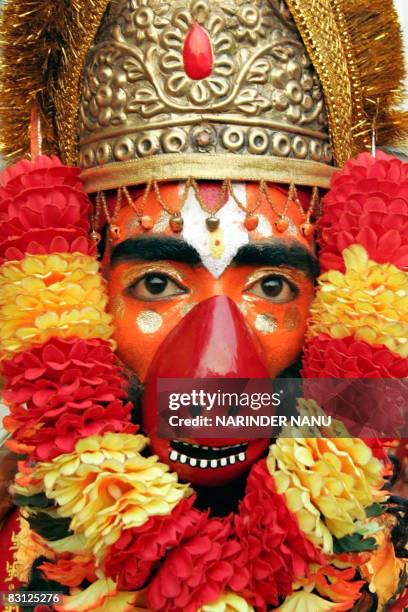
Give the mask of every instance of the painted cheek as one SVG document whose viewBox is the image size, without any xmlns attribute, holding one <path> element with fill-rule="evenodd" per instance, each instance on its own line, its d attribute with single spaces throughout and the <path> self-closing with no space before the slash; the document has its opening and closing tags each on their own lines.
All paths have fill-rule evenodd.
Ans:
<svg viewBox="0 0 408 612">
<path fill-rule="evenodd" d="M 302 349 L 306 328 L 306 324 L 312 296 L 312 291 L 307 291 L 294 302 L 284 305 L 272 304 L 262 301 L 242 301 L 248 323 L 253 330 L 259 341 L 263 353 L 266 359 L 268 371 L 271 377 L 276 377 L 281 372 L 295 362 Z"/>
</svg>

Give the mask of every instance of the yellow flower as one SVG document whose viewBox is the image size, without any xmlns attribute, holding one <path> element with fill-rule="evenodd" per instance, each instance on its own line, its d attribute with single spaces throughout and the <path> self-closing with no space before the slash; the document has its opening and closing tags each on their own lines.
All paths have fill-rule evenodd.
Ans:
<svg viewBox="0 0 408 612">
<path fill-rule="evenodd" d="M 382 464 L 373 457 L 371 449 L 361 440 L 350 438 L 279 438 L 276 444 L 271 445 L 267 463 L 269 471 L 273 476 L 279 493 L 284 494 L 290 510 L 296 514 L 300 527 L 311 541 L 322 548 L 327 553 L 331 553 L 333 549 L 332 535 L 341 538 L 355 531 L 354 521 L 366 518 L 364 508 L 374 503 L 374 490 L 382 485 Z"/>
<path fill-rule="evenodd" d="M 103 281 L 99 271 L 98 262 L 92 257 L 82 254 L 63 253 L 47 255 L 27 255 L 22 261 L 5 263 L 0 270 L 0 348 L 8 358 L 14 353 L 26 349 L 34 343 L 44 342 L 51 336 L 65 336 L 76 335 L 84 339 L 98 337 L 109 340 L 112 332 L 110 315 L 105 312 L 106 299 Z"/>
<path fill-rule="evenodd" d="M 369 584 L 369 591 L 377 594 L 379 609 L 383 609 L 385 605 L 397 590 L 401 574 L 404 570 L 405 565 L 403 559 L 397 558 L 388 530 L 383 530 L 374 535 L 377 541 L 378 549 L 372 552 L 369 561 L 360 568 L 363 577 Z M 405 569 L 408 571 L 408 564 Z"/>
<path fill-rule="evenodd" d="M 140 453 L 149 440 L 141 435 L 133 435 L 108 433 L 102 436 L 91 436 L 76 443 L 75 452 L 57 457 L 50 463 L 40 464 L 33 474 L 34 478 L 42 480 L 47 497 L 56 501 L 59 505 L 58 512 L 61 517 L 72 517 L 70 528 L 76 534 L 85 536 L 89 548 L 100 558 L 109 546 L 116 542 L 123 530 L 141 526 L 152 516 L 169 514 L 182 498 L 192 494 L 188 485 L 178 483 L 176 473 L 169 473 L 168 466 L 158 462 L 158 456 L 143 457 Z"/>
<path fill-rule="evenodd" d="M 362 245 L 355 244 L 343 252 L 346 269 L 344 274 L 338 271 L 332 270 L 321 276 L 319 280 L 319 289 L 311 310 L 311 318 L 310 332 L 312 336 L 325 333 L 335 338 L 343 338 L 351 335 L 370 344 L 381 344 L 387 346 L 391 351 L 404 357 L 408 357 L 408 273 L 402 271 L 391 264 L 379 264 L 369 259 L 366 251 Z"/>
<path fill-rule="evenodd" d="M 327 612 L 330 610 L 345 610 L 345 609 L 342 603 L 334 603 L 310 592 L 306 589 L 302 589 L 294 593 L 286 598 L 284 602 L 277 610 L 281 612 Z"/>
<path fill-rule="evenodd" d="M 63 597 L 62 603 L 55 606 L 55 609 L 59 612 L 85 612 L 92 610 L 103 612 L 126 612 L 137 609 L 132 605 L 138 598 L 138 592 L 118 592 L 116 583 L 110 578 L 102 577 L 85 589 L 71 589 L 71 595 Z"/>
<path fill-rule="evenodd" d="M 254 612 L 254 608 L 242 597 L 234 593 L 228 592 L 222 595 L 214 602 L 203 606 L 196 612 Z"/>
</svg>

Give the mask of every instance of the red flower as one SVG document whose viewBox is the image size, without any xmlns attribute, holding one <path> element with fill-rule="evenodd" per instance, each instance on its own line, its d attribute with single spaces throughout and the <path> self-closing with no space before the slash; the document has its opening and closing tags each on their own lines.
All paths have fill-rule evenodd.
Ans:
<svg viewBox="0 0 408 612">
<path fill-rule="evenodd" d="M 352 336 L 341 339 L 334 339 L 324 334 L 320 334 L 306 344 L 304 352 L 302 376 L 306 378 L 403 378 L 408 377 L 408 360 L 396 355 L 383 345 L 371 345 L 363 341 L 357 340 Z"/>
<path fill-rule="evenodd" d="M 3 185 L 0 189 L 0 258 L 13 259 L 21 259 L 25 253 L 36 254 L 45 254 L 51 252 L 82 252 L 88 254 L 94 253 L 95 247 L 88 238 L 89 224 L 88 219 L 90 208 L 89 200 L 82 187 L 77 168 L 63 166 L 56 157 L 39 156 L 34 162 L 24 160 L 4 171 L 3 176 Z"/>
<path fill-rule="evenodd" d="M 305 397 L 315 400 L 326 413 L 340 420 L 347 428 L 351 435 L 362 437 L 397 437 L 406 421 L 406 392 L 405 385 L 396 381 L 389 384 L 384 383 L 382 379 L 400 379 L 408 377 L 408 360 L 396 355 L 383 345 L 371 345 L 351 337 L 340 339 L 334 339 L 324 334 L 320 334 L 305 345 L 302 375 L 305 379 L 313 379 L 303 384 Z M 364 379 L 378 379 L 375 385 L 366 383 Z M 356 379 L 353 384 L 345 385 L 343 379 Z"/>
<path fill-rule="evenodd" d="M 233 582 L 235 570 L 235 560 L 240 550 L 239 543 L 232 536 L 231 518 L 219 519 L 214 518 L 204 524 L 196 536 L 192 537 L 168 554 L 163 564 L 151 581 L 147 589 L 147 600 L 149 608 L 156 610 L 165 610 L 169 612 L 195 612 L 204 604 L 216 600 Z M 244 583 L 249 579 L 246 573 Z"/>
<path fill-rule="evenodd" d="M 108 343 L 97 339 L 91 340 L 52 338 L 46 343 L 19 354 L 3 364 L 4 372 L 8 380 L 3 396 L 10 405 L 10 415 L 4 419 L 5 427 L 13 433 L 14 443 L 12 447 L 16 449 L 16 443 L 32 447 L 31 459 L 49 460 L 61 453 L 72 451 L 77 441 L 85 436 L 113 431 L 118 432 L 132 432 L 136 428 L 130 424 L 130 405 L 121 403 L 127 396 L 127 384 L 120 366 Z"/>
<path fill-rule="evenodd" d="M 368 252 L 370 258 L 379 263 L 389 262 L 402 269 L 408 269 L 408 164 L 378 150 L 376 159 L 366 152 L 346 163 L 342 172 L 334 175 L 330 190 L 323 202 L 323 215 L 318 224 L 321 230 L 320 247 L 320 263 L 322 272 L 332 269 L 344 271 L 344 263 L 341 256 L 343 250 L 354 243 L 361 243 Z"/>
<path fill-rule="evenodd" d="M 243 550 L 235 564 L 244 564 L 250 577 L 249 584 L 242 594 L 247 600 L 252 602 L 257 610 L 266 610 L 268 605 L 278 605 L 280 597 L 285 597 L 291 593 L 294 580 L 308 574 L 308 564 L 312 562 L 322 563 L 324 558 L 306 538 L 298 525 L 296 517 L 288 508 L 284 497 L 276 492 L 273 478 L 269 473 L 264 459 L 253 467 L 248 478 L 245 496 L 240 506 L 239 513 L 235 520 L 235 530 Z"/>
<path fill-rule="evenodd" d="M 148 578 L 153 568 L 169 550 L 177 546 L 186 539 L 191 537 L 201 530 L 208 516 L 191 507 L 196 497 L 192 496 L 187 499 L 183 499 L 173 510 L 169 516 L 153 516 L 141 527 L 123 531 L 121 537 L 110 549 L 105 561 L 105 570 L 108 575 L 118 580 L 118 589 L 123 590 L 135 590 L 141 588 Z"/>
</svg>

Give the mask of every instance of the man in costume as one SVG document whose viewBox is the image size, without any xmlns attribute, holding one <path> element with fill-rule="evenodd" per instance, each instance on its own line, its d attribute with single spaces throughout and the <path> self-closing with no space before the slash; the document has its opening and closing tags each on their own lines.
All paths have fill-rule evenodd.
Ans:
<svg viewBox="0 0 408 612">
<path fill-rule="evenodd" d="M 157 432 L 156 384 L 159 378 L 274 378 L 298 371 L 303 347 L 303 376 L 314 378 L 404 378 L 408 375 L 407 334 L 408 185 L 406 164 L 382 153 L 367 154 L 373 133 L 380 144 L 389 144 L 404 131 L 405 116 L 393 110 L 403 77 L 399 27 L 391 2 L 268 0 L 189 0 L 85 0 L 73 4 L 17 1 L 6 4 L 3 17 L 2 124 L 3 151 L 11 158 L 32 155 L 5 170 L 0 196 L 1 223 L 0 324 L 10 449 L 22 456 L 12 491 L 22 516 L 11 571 L 25 590 L 63 592 L 61 601 L 40 602 L 58 610 L 301 610 L 402 610 L 406 604 L 406 503 L 383 489 L 392 470 L 382 443 L 351 438 L 313 437 L 248 440 L 199 438 L 163 440 Z M 305 402 L 299 410 L 318 411 L 318 405 Z M 320 229 L 317 261 L 316 223 Z M 98 275 L 97 246 L 103 274 Z M 322 274 L 315 294 L 319 263 Z"/>
</svg>

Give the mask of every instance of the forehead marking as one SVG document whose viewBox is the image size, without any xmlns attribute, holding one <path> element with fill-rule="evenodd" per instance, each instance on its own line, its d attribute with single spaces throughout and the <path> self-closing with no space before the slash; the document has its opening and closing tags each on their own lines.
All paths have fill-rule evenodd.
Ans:
<svg viewBox="0 0 408 612">
<path fill-rule="evenodd" d="M 182 236 L 185 241 L 197 250 L 206 269 L 217 279 L 230 264 L 240 247 L 248 243 L 249 239 L 248 233 L 244 226 L 245 214 L 236 204 L 230 195 L 224 206 L 218 211 L 216 215 L 220 221 L 218 237 L 213 235 L 206 227 L 206 219 L 210 214 L 203 210 L 196 198 L 193 188 L 190 188 L 182 212 L 184 222 Z M 245 184 L 241 183 L 234 183 L 233 188 L 238 198 L 246 205 L 247 198 Z M 183 192 L 184 185 L 180 184 L 179 189 L 180 197 Z M 217 238 L 221 244 L 216 244 Z"/>
</svg>

